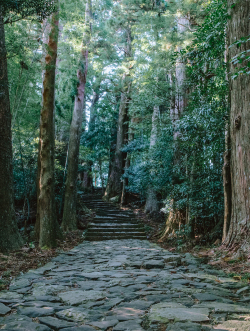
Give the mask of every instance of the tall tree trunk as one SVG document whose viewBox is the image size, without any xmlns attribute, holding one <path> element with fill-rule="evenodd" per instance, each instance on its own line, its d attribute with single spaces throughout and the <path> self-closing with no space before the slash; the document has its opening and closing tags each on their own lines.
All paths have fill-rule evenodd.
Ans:
<svg viewBox="0 0 250 331">
<path fill-rule="evenodd" d="M 124 90 L 121 95 L 121 99 L 120 103 L 118 120 L 117 131 L 117 135 L 116 146 L 113 165 L 112 163 L 104 198 L 109 199 L 118 195 L 120 200 L 122 193 L 122 182 L 121 178 L 123 174 L 126 160 L 126 153 L 121 151 L 121 150 L 127 139 L 128 129 L 128 102 L 129 98 L 128 97 L 130 90 L 131 84 L 130 79 L 128 80 L 126 78 L 125 74 L 123 78 L 124 82 Z"/>
<path fill-rule="evenodd" d="M 11 122 L 11 117 L 8 84 L 7 63 L 5 41 L 5 35 L 1 4 L 0 5 L 0 230 L 0 252 L 5 252 L 17 249 L 22 245 L 22 240 L 18 230 L 15 217 L 14 202 L 13 180 L 12 165 L 12 145 Z"/>
<path fill-rule="evenodd" d="M 127 187 L 129 183 L 129 180 L 127 176 L 122 180 L 122 192 L 121 201 L 121 205 L 125 205 L 129 203 L 129 194 L 127 190 Z M 133 124 L 135 120 L 133 116 L 130 121 L 130 125 L 128 125 L 128 133 L 127 135 L 128 143 L 133 141 L 134 137 L 134 131 L 133 133 L 134 127 L 133 129 Z M 127 153 L 125 162 L 124 173 L 129 169 L 130 165 L 130 155 L 131 154 Z"/>
<path fill-rule="evenodd" d="M 151 154 L 152 153 L 157 142 L 158 131 L 160 112 L 159 106 L 154 106 L 152 117 L 152 126 L 150 139 L 150 143 L 149 154 Z M 150 185 L 147 190 L 147 194 L 145 208 L 145 212 L 149 213 L 159 211 L 159 206 L 156 193 L 152 185 L 152 181 L 151 180 L 149 181 Z M 151 170 L 150 176 L 153 178 L 154 174 Z M 153 162 L 152 158 L 151 158 L 150 162 Z"/>
<path fill-rule="evenodd" d="M 47 20 L 43 23 L 46 25 L 45 30 L 44 42 L 45 46 L 45 70 L 43 76 L 43 80 L 42 105 L 40 123 L 40 146 L 39 157 L 40 163 L 37 168 L 40 169 L 38 186 L 39 185 L 38 193 L 39 192 L 37 211 L 39 219 L 36 221 L 40 222 L 39 245 L 41 247 L 56 247 L 56 239 L 60 236 L 57 232 L 59 227 L 57 222 L 55 200 L 55 183 L 54 170 L 55 148 L 55 116 L 54 112 L 55 96 L 55 78 L 58 38 L 58 25 L 59 15 L 57 11 Z"/>
<path fill-rule="evenodd" d="M 104 199 L 109 199 L 113 197 L 118 196 L 120 201 L 122 195 L 123 184 L 121 178 L 124 172 L 124 168 L 126 163 L 126 159 L 127 153 L 120 150 L 128 140 L 128 113 L 130 96 L 131 86 L 131 79 L 129 73 L 128 75 L 124 74 L 123 79 L 123 90 L 121 94 L 120 104 L 119 111 L 117 127 L 117 136 L 115 153 L 113 162 L 110 169 L 106 190 L 104 195 Z M 125 53 L 127 58 L 130 59 L 132 55 L 132 42 L 131 29 L 127 27 L 126 32 L 127 36 L 126 49 Z"/>
<path fill-rule="evenodd" d="M 228 233 L 225 242 L 228 248 L 236 250 L 240 253 L 249 253 L 250 243 L 250 160 L 250 114 L 249 110 L 250 98 L 250 76 L 242 74 L 235 79 L 229 78 L 230 94 L 230 131 L 231 153 L 230 169 L 231 173 L 232 197 L 231 219 Z M 239 39 L 250 35 L 250 26 L 249 22 L 250 12 L 250 4 L 249 0 L 244 0 L 238 1 L 228 0 L 228 5 L 230 17 L 228 24 L 228 42 L 229 46 L 234 42 Z M 229 59 L 231 59 L 239 53 L 250 49 L 250 42 L 243 43 L 238 47 L 234 46 L 229 48 Z M 235 66 L 230 62 L 230 72 L 234 72 Z"/>
<path fill-rule="evenodd" d="M 103 195 L 105 191 L 104 186 L 104 179 L 102 167 L 102 160 L 99 160 L 98 164 L 99 162 L 99 169 L 101 184 L 102 189 L 102 193 Z"/>
<path fill-rule="evenodd" d="M 174 76 L 172 73 L 169 75 L 171 84 L 172 84 L 174 92 L 172 96 L 170 113 L 173 129 L 173 168 L 172 185 L 174 186 L 179 179 L 175 172 L 175 167 L 181 167 L 180 160 L 180 151 L 178 138 L 180 133 L 177 129 L 176 123 L 180 118 L 186 106 L 187 101 L 185 87 L 184 89 L 185 75 L 185 64 L 180 57 L 176 63 Z M 175 205 L 175 196 L 171 201 L 170 212 L 167 219 L 165 228 L 162 236 L 159 241 L 161 241 L 167 236 L 172 233 L 180 227 L 181 223 L 187 223 L 184 222 L 186 215 L 186 210 L 178 210 Z M 177 29 L 180 34 L 185 32 L 189 23 L 188 19 L 181 17 L 177 17 Z M 177 50 L 180 51 L 182 47 L 178 47 Z"/>
<path fill-rule="evenodd" d="M 223 174 L 224 196 L 224 218 L 223 235 L 222 242 L 226 239 L 229 229 L 231 218 L 231 207 L 232 203 L 231 202 L 232 194 L 231 181 L 230 160 L 231 156 L 230 145 L 230 140 L 229 127 L 227 126 L 225 133 L 225 150 L 224 157 Z"/>
<path fill-rule="evenodd" d="M 122 181 L 122 190 L 121 201 L 121 205 L 125 205 L 128 204 L 128 194 L 127 187 L 129 183 L 128 178 L 129 177 L 125 177 Z M 125 162 L 125 166 L 124 173 L 130 166 L 130 157 L 128 153 L 127 154 Z"/>
<path fill-rule="evenodd" d="M 82 187 L 82 188 L 86 190 L 93 191 L 93 180 L 92 171 L 93 161 L 89 160 L 87 160 L 85 165 L 86 169 L 83 174 Z M 99 99 L 100 95 L 94 91 L 90 109 L 90 118 L 88 128 L 88 130 L 90 133 L 94 131 L 95 129 L 95 121 L 96 117 L 95 106 Z"/>
<path fill-rule="evenodd" d="M 91 132 L 95 130 L 95 125 L 96 115 L 95 106 L 97 103 L 99 99 L 100 95 L 100 94 L 94 91 L 93 94 L 93 96 L 90 109 L 90 113 L 89 128 L 89 132 Z"/>
<path fill-rule="evenodd" d="M 85 88 L 88 66 L 88 57 L 91 29 L 91 0 L 88 0 L 86 4 L 85 19 L 85 29 L 83 37 L 83 43 L 77 76 L 78 80 L 77 92 L 75 99 L 73 114 L 70 130 L 69 143 L 67 177 L 65 187 L 65 194 L 63 216 L 62 226 L 63 230 L 68 231 L 75 230 L 77 227 L 77 215 L 76 211 L 77 201 L 77 179 L 78 171 L 79 153 L 80 139 L 82 131 L 82 127 L 84 108 L 85 92 Z"/>
<path fill-rule="evenodd" d="M 36 186 L 37 202 L 37 206 L 36 221 L 34 230 L 35 234 L 35 238 L 38 242 L 39 241 L 40 231 L 40 208 L 38 207 L 39 205 L 40 190 L 40 186 L 39 181 L 40 181 L 41 165 L 40 155 L 41 147 L 41 131 L 40 129 L 39 138 L 38 152 L 37 163 L 37 167 Z"/>
<path fill-rule="evenodd" d="M 106 199 L 108 199 L 108 195 L 107 194 L 105 195 L 106 190 L 108 193 L 109 188 L 109 184 L 110 180 L 109 180 L 114 164 L 116 147 L 117 135 L 117 120 L 115 119 L 114 118 L 112 123 L 111 130 L 111 137 L 110 141 L 109 158 L 109 163 L 108 180 L 107 185 L 104 194 L 103 198 Z M 118 109 L 120 109 L 119 104 L 119 99 L 117 96 L 117 105 Z"/>
<path fill-rule="evenodd" d="M 129 195 L 127 189 L 128 183 L 129 185 L 129 180 L 127 176 L 124 179 L 123 177 L 122 186 L 122 192 L 121 201 L 121 205 L 125 205 L 128 204 L 129 200 Z M 127 135 L 128 143 L 134 140 L 134 136 L 132 125 L 133 123 L 133 118 L 131 118 L 130 124 L 130 128 L 128 125 L 128 133 Z M 124 173 L 129 169 L 130 165 L 130 157 L 129 153 L 127 153 L 125 163 L 124 169 Z"/>
</svg>

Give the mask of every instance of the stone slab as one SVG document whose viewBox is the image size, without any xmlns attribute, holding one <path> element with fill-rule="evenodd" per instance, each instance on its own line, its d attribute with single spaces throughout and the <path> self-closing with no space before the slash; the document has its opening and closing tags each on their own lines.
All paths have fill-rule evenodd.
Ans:
<svg viewBox="0 0 250 331">
<path fill-rule="evenodd" d="M 244 321 L 232 320 L 228 320 L 230 321 L 226 321 L 214 327 L 215 330 L 235 331 L 249 331 L 250 329 L 250 321 Z"/>
<path fill-rule="evenodd" d="M 161 323 L 167 323 L 170 321 L 179 321 L 184 322 L 188 321 L 195 322 L 209 322 L 209 308 L 187 308 L 180 304 L 174 303 L 161 303 L 152 306 L 148 315 L 149 320 L 154 323 L 156 322 Z"/>
<path fill-rule="evenodd" d="M 40 323 L 44 324 L 49 327 L 56 331 L 67 327 L 71 327 L 75 326 L 75 323 L 70 322 L 58 319 L 59 318 L 51 317 L 40 317 L 39 319 Z"/>
<path fill-rule="evenodd" d="M 122 331 L 126 330 L 137 331 L 141 331 L 145 330 L 141 327 L 140 322 L 142 321 L 133 320 L 131 321 L 127 321 L 118 323 L 113 329 L 113 331 Z"/>
<path fill-rule="evenodd" d="M 84 322 L 86 319 L 88 315 L 88 313 L 86 309 L 82 308 L 71 308 L 63 310 L 62 310 L 56 313 L 56 316 L 61 319 L 65 319 L 70 321 L 79 322 Z"/>
<path fill-rule="evenodd" d="M 61 298 L 64 303 L 74 306 L 74 305 L 78 305 L 85 302 L 90 301 L 96 301 L 101 300 L 106 298 L 106 294 L 104 292 L 92 290 L 86 291 L 79 290 L 75 290 L 73 291 L 69 291 L 61 293 L 58 294 L 58 297 Z"/>
<path fill-rule="evenodd" d="M 198 306 L 201 307 L 208 308 L 216 313 L 245 313 L 249 314 L 250 312 L 250 307 L 248 307 L 236 304 L 231 304 L 216 302 L 209 302 L 207 303 L 203 303 L 199 305 L 195 305 L 198 307 Z"/>
<path fill-rule="evenodd" d="M 42 307 L 44 308 L 38 307 L 19 307 L 17 311 L 19 314 L 29 316 L 27 317 L 33 318 L 45 316 L 49 316 L 53 315 L 55 311 L 54 308 L 50 307 Z"/>
<path fill-rule="evenodd" d="M 11 309 L 2 303 L 0 303 L 0 316 L 4 316 L 5 315 L 11 311 Z"/>
<path fill-rule="evenodd" d="M 90 323 L 92 326 L 96 327 L 101 330 L 105 330 L 104 331 L 111 327 L 113 327 L 120 322 L 116 319 L 111 320 L 98 322 L 94 322 Z"/>
<path fill-rule="evenodd" d="M 52 331 L 51 328 L 45 325 L 40 324 L 32 322 L 22 321 L 13 321 L 2 326 L 1 329 L 5 330 L 14 331 Z"/>
</svg>

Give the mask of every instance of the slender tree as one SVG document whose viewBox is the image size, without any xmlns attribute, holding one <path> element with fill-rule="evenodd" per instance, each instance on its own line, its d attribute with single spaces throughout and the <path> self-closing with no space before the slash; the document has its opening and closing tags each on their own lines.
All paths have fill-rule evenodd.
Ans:
<svg viewBox="0 0 250 331">
<path fill-rule="evenodd" d="M 235 79 L 231 76 L 229 80 L 230 102 L 230 132 L 231 154 L 230 168 L 231 174 L 231 218 L 229 230 L 224 244 L 231 249 L 236 249 L 239 253 L 249 253 L 250 241 L 250 172 L 249 163 L 250 165 L 250 152 L 249 148 L 250 142 L 250 114 L 249 110 L 250 98 L 250 76 L 246 74 L 238 75 Z M 227 30 L 229 49 L 229 60 L 237 58 L 237 54 L 243 54 L 249 50 L 250 46 L 250 41 L 238 43 L 238 47 L 232 44 L 241 39 L 250 35 L 250 26 L 249 22 L 250 12 L 250 2 L 247 0 L 241 0 L 236 2 L 232 0 L 228 0 L 228 8 L 230 16 L 228 23 L 228 32 Z M 234 73 L 236 67 L 231 61 L 230 66 L 230 72 Z M 239 68 L 243 67 L 242 57 L 239 62 Z"/>
<path fill-rule="evenodd" d="M 40 123 L 40 141 L 39 158 L 40 164 L 37 169 L 40 170 L 38 183 L 39 189 L 38 206 L 37 206 L 39 218 L 37 221 L 40 222 L 39 247 L 52 247 L 56 246 L 56 240 L 59 235 L 56 231 L 59 227 L 57 223 L 55 203 L 55 184 L 54 169 L 55 147 L 55 123 L 54 119 L 55 97 L 55 77 L 58 39 L 58 10 L 48 19 L 44 21 L 45 28 L 44 35 L 45 57 L 45 69 L 43 75 L 43 81 L 42 104 Z"/>
<path fill-rule="evenodd" d="M 85 169 L 82 175 L 82 188 L 86 190 L 91 191 L 93 190 L 93 182 L 92 171 L 93 161 L 91 160 L 87 160 L 85 163 Z M 90 110 L 90 118 L 88 128 L 88 133 L 91 134 L 89 135 L 94 134 L 95 128 L 96 113 L 95 106 L 98 101 L 100 96 L 99 92 L 94 91 L 91 103 Z"/>
<path fill-rule="evenodd" d="M 227 126 L 225 133 L 225 148 L 224 156 L 223 175 L 224 197 L 224 218 L 223 235 L 222 239 L 223 241 L 226 239 L 229 229 L 231 218 L 231 207 L 232 199 L 231 201 L 232 193 L 231 181 L 230 160 L 231 155 L 230 146 L 230 137 L 228 125 Z"/>
<path fill-rule="evenodd" d="M 173 174 L 172 182 L 173 188 L 179 178 L 175 173 L 175 167 L 180 165 L 180 151 L 178 138 L 180 133 L 176 124 L 180 119 L 183 113 L 184 109 L 186 105 L 186 99 L 184 86 L 185 80 L 185 64 L 179 56 L 175 64 L 175 72 L 173 76 L 170 72 L 169 76 L 172 87 L 174 91 L 171 102 L 170 114 L 173 130 L 173 148 L 174 146 L 173 155 Z M 171 208 L 161 240 L 166 236 L 171 233 L 180 226 L 181 222 L 183 222 L 184 211 L 177 209 L 175 205 L 175 200 L 172 196 Z M 178 34 L 184 34 L 189 24 L 189 20 L 181 16 L 177 18 L 177 28 Z M 178 45 L 177 49 L 179 52 L 182 48 Z"/>
<path fill-rule="evenodd" d="M 152 117 L 152 126 L 150 140 L 150 147 L 149 154 L 151 154 L 157 142 L 157 138 L 159 129 L 159 123 L 160 111 L 159 106 L 154 106 Z M 153 187 L 150 185 L 147 190 L 147 194 L 145 208 L 145 212 L 155 212 L 159 210 L 159 204 L 157 198 L 156 193 Z M 153 171 L 152 173 L 151 171 L 150 176 L 154 176 L 154 175 Z M 152 163 L 152 158 L 151 161 Z"/>
<path fill-rule="evenodd" d="M 18 231 L 17 225 L 15 220 L 14 203 L 13 178 L 12 169 L 12 145 L 11 118 L 8 79 L 4 24 L 11 23 L 24 18 L 31 16 L 43 18 L 54 10 L 53 1 L 39 0 L 35 1 L 29 0 L 21 0 L 17 1 L 7 0 L 0 2 L 0 226 L 1 230 L 0 239 L 0 251 L 10 251 L 18 248 L 22 245 L 22 240 Z"/>
<path fill-rule="evenodd" d="M 123 174 L 126 161 L 126 153 L 121 150 L 123 146 L 127 143 L 128 139 L 128 124 L 129 116 L 128 118 L 129 101 L 131 90 L 131 83 L 132 85 L 130 74 L 126 74 L 124 73 L 122 81 L 123 85 L 123 89 L 121 94 L 117 127 L 117 135 L 115 153 L 113 162 L 111 166 L 104 198 L 108 200 L 109 199 L 118 196 L 120 201 L 122 194 L 122 187 L 123 187 L 121 178 Z M 125 53 L 127 58 L 131 58 L 132 54 L 132 44 L 131 27 L 125 28 L 126 38 L 126 48 Z"/>
<path fill-rule="evenodd" d="M 125 176 L 122 181 L 122 189 L 121 204 L 124 205 L 128 204 L 129 198 L 129 193 L 127 189 L 127 187 L 129 183 L 128 176 L 126 174 Z M 134 138 L 133 130 L 132 126 L 134 121 L 133 117 L 132 117 L 128 126 L 128 133 L 127 135 L 128 143 L 132 142 Z M 127 153 L 126 158 L 124 172 L 125 175 L 126 173 L 126 171 L 129 169 L 131 162 L 129 153 Z"/>
<path fill-rule="evenodd" d="M 114 163 L 115 157 L 116 148 L 117 136 L 117 120 L 115 117 L 112 122 L 112 124 L 110 132 L 111 140 L 110 138 L 109 157 L 109 164 L 108 179 L 107 186 L 105 192 L 107 192 L 109 184 L 111 174 L 113 170 Z M 118 112 L 120 108 L 119 100 L 120 102 L 120 99 L 117 95 L 116 101 L 117 103 L 116 107 Z M 107 194 L 106 197 L 104 192 L 104 198 L 107 199 Z"/>
<path fill-rule="evenodd" d="M 64 204 L 62 228 L 66 231 L 74 230 L 77 226 L 77 216 L 76 212 L 77 194 L 77 177 L 78 173 L 79 151 L 80 139 L 82 131 L 82 126 L 84 109 L 85 93 L 85 86 L 87 77 L 89 48 L 91 32 L 91 0 L 86 1 L 85 22 L 85 28 L 82 45 L 81 56 L 79 63 L 79 68 L 77 74 L 78 81 L 73 113 L 70 129 L 68 156 L 67 179 L 66 178 Z"/>
<path fill-rule="evenodd" d="M 131 82 L 126 79 L 126 75 L 124 73 L 123 81 L 125 86 L 123 91 L 121 94 L 121 98 L 120 103 L 118 120 L 117 127 L 117 133 L 116 146 L 114 158 L 109 177 L 104 197 L 107 199 L 118 196 L 120 201 L 122 193 L 122 182 L 121 178 L 124 172 L 125 163 L 126 157 L 126 153 L 121 150 L 124 145 L 127 141 L 128 125 L 128 96 L 130 89 Z"/>
</svg>

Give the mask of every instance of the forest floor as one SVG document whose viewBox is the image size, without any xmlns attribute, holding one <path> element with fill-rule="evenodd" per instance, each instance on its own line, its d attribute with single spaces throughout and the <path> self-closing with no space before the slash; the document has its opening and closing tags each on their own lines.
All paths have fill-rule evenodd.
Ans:
<svg viewBox="0 0 250 331">
<path fill-rule="evenodd" d="M 58 246 L 54 249 L 43 250 L 39 248 L 37 242 L 33 242 L 22 247 L 20 250 L 12 252 L 8 254 L 4 254 L 0 253 L 0 290 L 8 289 L 9 285 L 13 278 L 14 278 L 20 274 L 24 273 L 31 269 L 36 269 L 48 263 L 51 259 L 59 254 L 70 250 L 79 244 L 83 241 L 82 231 L 78 230 L 77 231 L 73 231 L 66 234 L 63 241 L 58 241 Z"/>
<path fill-rule="evenodd" d="M 86 208 L 79 196 L 78 203 L 78 226 L 79 230 L 66 233 L 64 233 L 64 237 L 62 241 L 58 240 L 56 248 L 43 250 L 39 248 L 38 242 L 33 239 L 31 234 L 34 228 L 36 215 L 36 204 L 34 200 L 33 207 L 30 212 L 29 219 L 29 224 L 27 227 L 27 234 L 24 234 L 24 227 L 21 228 L 21 232 L 25 245 L 20 250 L 5 254 L 0 253 L 0 291 L 4 289 L 8 289 L 9 285 L 13 278 L 32 269 L 36 269 L 43 266 L 56 256 L 62 252 L 66 252 L 78 245 L 84 240 L 83 233 L 87 228 L 88 224 L 93 218 L 95 214 Z M 16 213 L 16 219 L 19 224 L 23 224 L 26 216 L 23 212 L 23 206 L 17 204 Z"/>
</svg>

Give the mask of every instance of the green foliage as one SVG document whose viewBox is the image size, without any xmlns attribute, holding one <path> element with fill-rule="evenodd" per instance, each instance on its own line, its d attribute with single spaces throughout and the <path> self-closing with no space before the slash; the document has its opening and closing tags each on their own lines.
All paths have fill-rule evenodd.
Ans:
<svg viewBox="0 0 250 331">
<path fill-rule="evenodd" d="M 187 241 L 190 237 L 192 231 L 192 227 L 191 226 L 186 224 L 186 225 L 181 224 L 180 228 L 177 231 L 176 229 L 176 233 L 177 245 L 179 246 L 183 245 L 185 241 Z"/>
<path fill-rule="evenodd" d="M 0 7 L 0 11 L 1 15 L 6 16 L 5 23 L 12 23 L 21 19 L 27 18 L 33 16 L 34 16 L 41 20 L 50 15 L 54 11 L 56 10 L 55 1 L 47 0 L 4 0 L 4 2 L 1 1 Z"/>
<path fill-rule="evenodd" d="M 206 9 L 207 15 L 202 25 L 194 34 L 195 38 L 190 46 L 183 52 L 183 56 L 187 63 L 187 87 L 190 91 L 188 105 L 183 116 L 177 125 L 180 132 L 179 143 L 180 156 L 179 161 L 174 167 L 174 172 L 177 177 L 173 190 L 177 208 L 181 210 L 188 208 L 191 221 L 197 233 L 209 233 L 223 218 L 224 207 L 222 174 L 224 145 L 224 133 L 228 115 L 227 93 L 228 87 L 226 76 L 226 65 L 224 61 L 225 39 L 225 29 L 227 18 L 227 5 L 225 0 L 217 0 L 211 2 Z M 204 240 L 214 240 L 207 235 Z"/>
<path fill-rule="evenodd" d="M 128 192 L 140 194 L 141 200 L 145 201 L 149 187 L 154 190 L 167 215 L 173 200 L 175 209 L 188 216 L 190 224 L 181 228 L 177 234 L 180 239 L 191 235 L 193 227 L 196 236 L 208 234 L 203 240 L 214 240 L 212 232 L 220 233 L 221 227 L 215 228 L 223 219 L 223 195 L 222 174 L 225 124 L 228 120 L 228 84 L 224 59 L 227 13 L 225 0 L 197 1 L 184 0 L 175 2 L 126 0 L 118 1 L 93 1 L 92 33 L 89 48 L 89 64 L 85 95 L 86 104 L 79 160 L 79 172 L 89 171 L 90 164 L 93 176 L 106 185 L 110 161 L 114 155 L 117 120 L 124 74 L 132 83 L 129 104 L 129 142 L 121 149 L 129 155 L 130 166 L 125 172 L 123 178 L 128 178 Z M 8 53 L 9 87 L 12 112 L 15 192 L 16 200 L 21 201 L 36 195 L 36 171 L 42 87 L 42 76 L 41 71 L 43 26 L 32 20 L 14 21 L 27 15 L 42 15 L 41 10 L 34 4 L 47 1 L 15 1 L 26 6 L 30 3 L 30 13 L 22 7 L 14 8 L 14 1 L 10 2 L 9 12 L 5 6 L 5 20 L 14 22 L 11 26 L 6 24 L 6 42 Z M 61 209 L 65 174 L 65 169 L 69 131 L 77 85 L 77 71 L 83 42 L 85 3 L 79 0 L 73 2 L 62 0 L 60 4 L 60 30 L 56 82 L 55 118 L 56 124 L 56 157 L 55 168 L 57 209 Z M 150 146 L 153 108 L 159 106 L 160 116 L 157 125 L 157 137 L 154 147 Z M 173 118 L 176 111 L 176 101 L 181 93 L 186 104 L 185 112 L 177 118 Z M 246 53 L 238 54 L 232 61 L 248 65 L 250 55 Z M 185 74 L 180 87 L 176 73 L 176 66 L 181 63 L 184 67 Z M 132 53 L 128 54 L 127 46 L 128 30 L 132 34 Z M 233 48 L 248 41 L 248 37 L 234 43 Z M 180 30 L 180 18 L 185 18 L 184 27 Z M 94 104 L 95 92 L 99 96 Z M 44 7 L 47 13 L 53 9 Z"/>
<path fill-rule="evenodd" d="M 224 209 L 222 174 L 224 143 L 224 131 L 228 116 L 226 66 L 224 61 L 225 39 L 225 28 L 227 19 L 226 0 L 215 0 L 202 7 L 202 12 L 192 12 L 193 8 L 186 5 L 180 8 L 183 14 L 187 11 L 193 14 L 193 21 L 195 29 L 192 33 L 192 40 L 189 32 L 180 34 L 174 27 L 177 22 L 168 17 L 173 14 L 173 9 L 166 13 L 165 22 L 170 24 L 168 31 L 162 31 L 162 25 L 165 19 L 151 21 L 151 29 L 146 30 L 151 40 L 143 39 L 143 28 L 141 23 L 138 36 L 135 32 L 134 45 L 137 54 L 133 69 L 133 94 L 130 109 L 130 116 L 137 119 L 136 124 L 131 126 L 135 139 L 126 146 L 123 150 L 130 153 L 131 165 L 126 171 L 124 176 L 129 179 L 128 191 L 138 193 L 146 199 L 147 187 L 151 188 L 156 192 L 164 207 L 166 201 L 174 201 L 174 209 L 179 211 L 185 219 L 188 211 L 189 224 L 180 230 L 177 235 L 181 238 L 190 236 L 192 231 L 197 235 L 203 234 L 203 244 L 220 236 Z M 149 140 L 151 129 L 152 110 L 155 105 L 159 105 L 161 109 L 161 114 L 156 145 L 153 149 L 149 147 Z M 170 120 L 174 97 L 181 92 L 188 100 L 183 116 L 173 122 Z M 186 76 L 179 90 L 175 88 L 175 65 L 180 59 L 185 65 Z M 178 136 L 173 140 L 174 132 Z M 163 208 L 164 212 L 168 213 L 167 208 Z M 163 41 L 169 44 L 167 48 Z"/>
</svg>

